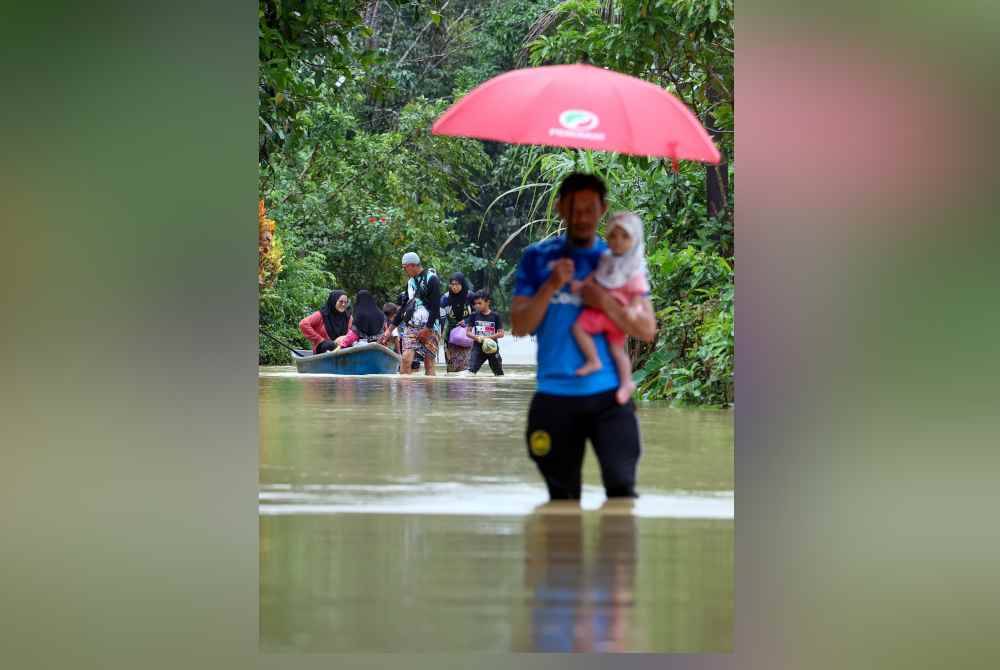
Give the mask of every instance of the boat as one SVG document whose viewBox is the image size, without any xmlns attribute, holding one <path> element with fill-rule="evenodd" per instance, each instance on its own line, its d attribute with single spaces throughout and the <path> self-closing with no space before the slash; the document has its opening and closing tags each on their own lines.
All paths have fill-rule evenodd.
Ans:
<svg viewBox="0 0 1000 670">
<path fill-rule="evenodd" d="M 359 342 L 348 348 L 314 355 L 311 350 L 296 350 L 299 355 L 292 354 L 292 359 L 299 373 L 306 374 L 335 374 L 348 375 L 393 374 L 398 372 L 401 358 L 397 353 L 377 343 L 363 343 Z"/>
</svg>

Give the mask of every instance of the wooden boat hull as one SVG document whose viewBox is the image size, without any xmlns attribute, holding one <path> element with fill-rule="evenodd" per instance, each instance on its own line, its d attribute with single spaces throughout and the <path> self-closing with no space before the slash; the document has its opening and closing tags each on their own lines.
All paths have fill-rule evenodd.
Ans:
<svg viewBox="0 0 1000 670">
<path fill-rule="evenodd" d="M 401 356 L 389 349 L 376 343 L 357 343 L 349 348 L 321 354 L 314 354 L 307 350 L 298 350 L 303 356 L 291 355 L 293 362 L 300 374 L 335 374 L 348 375 L 393 374 L 398 372 Z"/>
</svg>

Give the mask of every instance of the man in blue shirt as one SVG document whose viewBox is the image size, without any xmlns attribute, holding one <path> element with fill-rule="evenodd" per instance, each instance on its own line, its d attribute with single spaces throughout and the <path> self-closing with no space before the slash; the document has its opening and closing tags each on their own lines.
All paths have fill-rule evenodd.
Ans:
<svg viewBox="0 0 1000 670">
<path fill-rule="evenodd" d="M 595 268 L 607 246 L 596 234 L 598 223 L 606 211 L 606 186 L 597 176 L 575 173 L 566 177 L 559 188 L 557 208 L 566 225 L 566 235 L 528 246 L 518 266 L 511 312 L 513 335 L 536 334 L 538 347 L 536 392 L 529 410 L 527 433 L 528 451 L 545 479 L 551 499 L 580 499 L 585 440 L 590 439 L 598 459 L 607 497 L 635 497 L 635 475 L 640 452 L 640 439 L 634 404 L 618 405 L 615 396 L 619 380 L 603 334 L 594 337 L 603 368 L 582 378 L 575 373 L 585 360 L 570 331 L 584 304 L 604 311 L 626 334 L 650 342 L 655 338 L 656 325 L 651 302 L 647 296 L 640 310 L 627 310 L 595 282 L 585 282 L 578 294 L 570 291 L 571 280 L 583 281 Z"/>
</svg>

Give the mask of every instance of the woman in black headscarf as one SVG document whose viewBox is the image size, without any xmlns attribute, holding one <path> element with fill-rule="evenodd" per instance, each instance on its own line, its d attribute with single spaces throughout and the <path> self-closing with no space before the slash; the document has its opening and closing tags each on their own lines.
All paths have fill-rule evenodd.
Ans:
<svg viewBox="0 0 1000 670">
<path fill-rule="evenodd" d="M 347 337 L 351 326 L 351 313 L 349 309 L 349 301 L 345 292 L 340 290 L 333 290 L 329 295 L 325 305 L 319 310 L 300 321 L 299 326 L 302 333 L 313 345 L 314 352 L 318 354 L 333 350 L 342 344 Z"/>
<path fill-rule="evenodd" d="M 448 342 L 451 330 L 462 324 L 471 313 L 471 301 L 472 287 L 462 272 L 456 272 L 450 277 L 449 288 L 441 300 L 441 311 L 446 320 L 445 342 Z M 447 372 L 459 372 L 467 369 L 471 349 L 454 345 L 449 342 L 446 349 Z"/>
<path fill-rule="evenodd" d="M 357 293 L 353 315 L 352 327 L 353 335 L 349 342 L 345 342 L 343 346 L 350 346 L 354 341 L 369 342 L 378 340 L 384 332 L 385 326 L 385 316 L 383 312 L 378 306 L 369 291 L 362 289 Z"/>
</svg>

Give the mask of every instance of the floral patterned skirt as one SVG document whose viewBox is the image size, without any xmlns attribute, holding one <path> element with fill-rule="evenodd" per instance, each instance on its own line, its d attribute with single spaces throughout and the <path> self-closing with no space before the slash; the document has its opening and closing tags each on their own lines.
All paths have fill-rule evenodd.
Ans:
<svg viewBox="0 0 1000 670">
<path fill-rule="evenodd" d="M 448 344 L 446 349 L 447 369 L 448 372 L 459 372 L 468 369 L 471 349 Z"/>
</svg>

